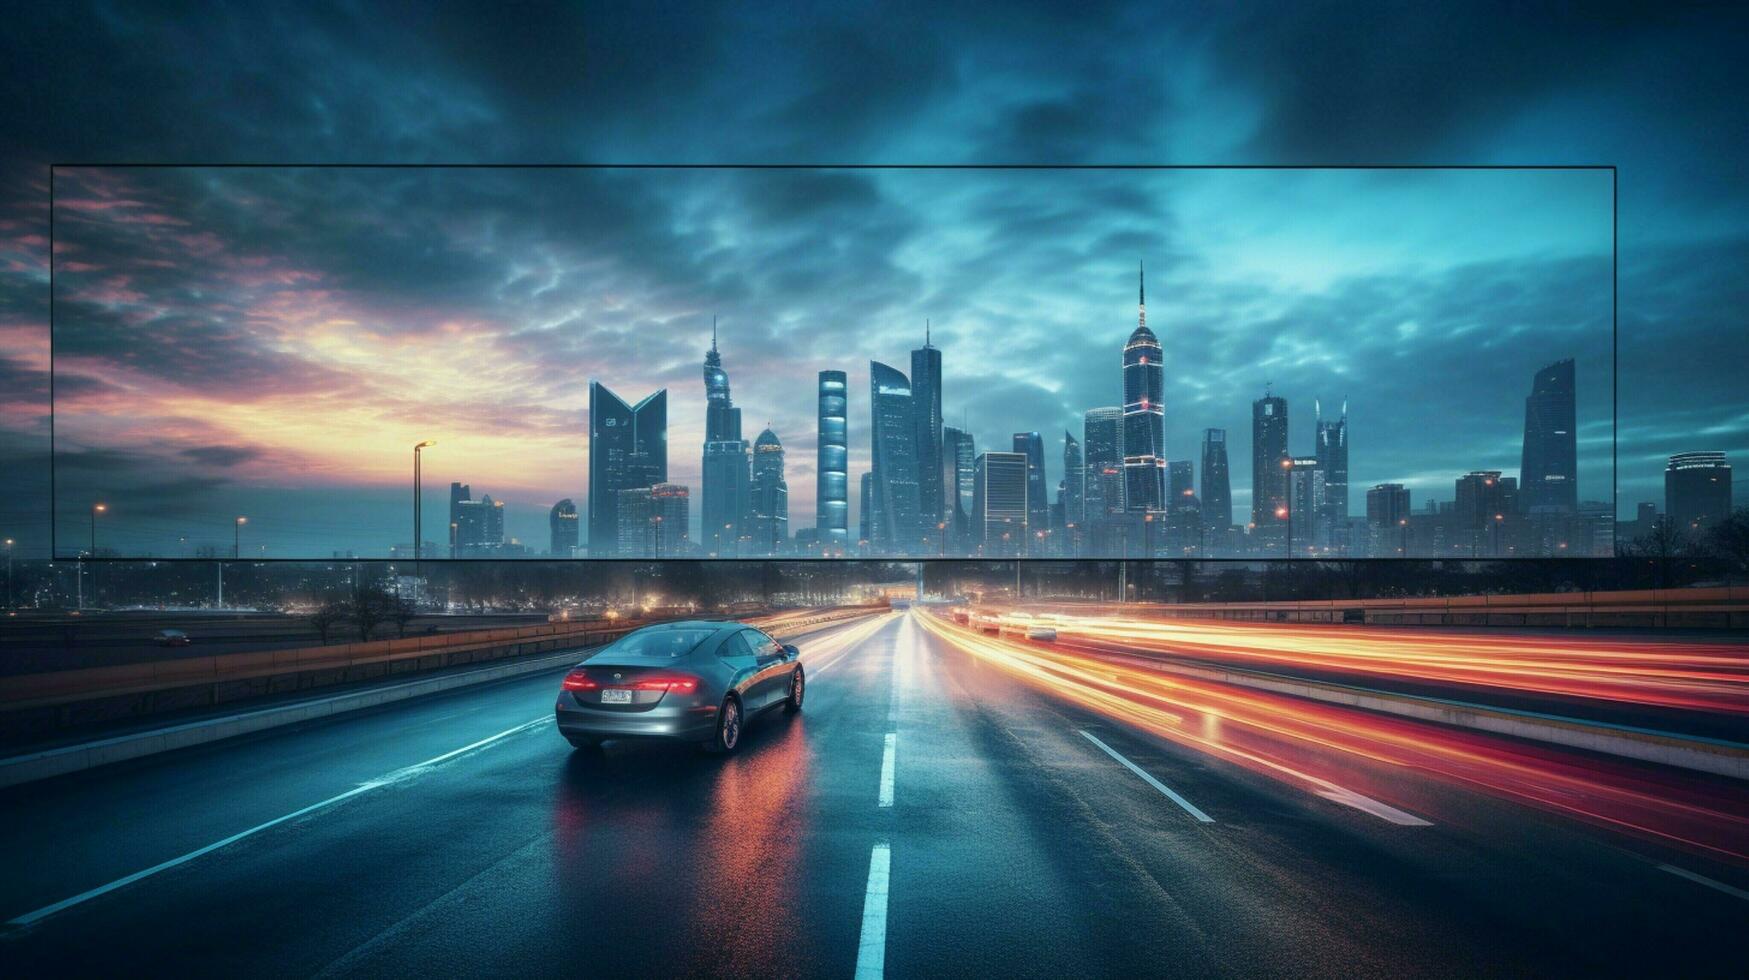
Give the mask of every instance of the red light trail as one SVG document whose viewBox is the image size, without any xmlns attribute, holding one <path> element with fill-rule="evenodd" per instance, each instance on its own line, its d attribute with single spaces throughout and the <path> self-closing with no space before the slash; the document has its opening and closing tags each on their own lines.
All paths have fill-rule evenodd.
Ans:
<svg viewBox="0 0 1749 980">
<path fill-rule="evenodd" d="M 1518 740 L 1150 670 L 1144 666 L 1085 655 L 1058 647 L 987 635 L 928 614 L 918 618 L 926 630 L 955 647 L 1046 692 L 1181 745 L 1333 800 L 1392 819 L 1371 806 L 1374 796 L 1415 812 L 1414 790 L 1393 779 L 1391 771 L 1430 777 L 1623 832 L 1749 865 L 1749 786 L 1737 782 L 1522 742 Z"/>
<path fill-rule="evenodd" d="M 1743 645 L 1659 640 L 1655 642 L 1581 636 L 1495 636 L 1458 632 L 1442 634 L 1373 628 L 1144 620 L 1100 615 L 1042 615 L 1062 635 L 1119 643 L 1132 652 L 1173 653 L 1234 666 L 1302 668 L 1358 676 L 1375 676 L 1678 709 L 1749 715 L 1749 653 Z"/>
</svg>

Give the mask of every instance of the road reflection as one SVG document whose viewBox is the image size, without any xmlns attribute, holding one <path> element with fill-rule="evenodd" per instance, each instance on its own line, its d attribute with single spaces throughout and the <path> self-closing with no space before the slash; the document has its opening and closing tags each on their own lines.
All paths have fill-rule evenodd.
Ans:
<svg viewBox="0 0 1749 980">
<path fill-rule="evenodd" d="M 566 929 L 597 947 L 591 961 L 603 965 L 619 960 L 653 976 L 666 972 L 719 972 L 727 961 L 749 976 L 790 973 L 784 965 L 785 937 L 804 927 L 804 915 L 797 897 L 797 846 L 814 814 L 807 793 L 812 759 L 804 715 L 788 716 L 779 709 L 760 715 L 748 729 L 739 753 L 726 758 L 707 756 L 692 746 L 628 741 L 609 742 L 599 751 L 573 751 L 560 771 L 552 816 L 555 840 L 554 877 Z M 652 933 L 671 937 L 654 950 L 637 934 L 618 938 L 618 948 L 601 948 L 602 936 L 586 927 L 592 914 L 606 921 L 651 922 Z"/>
</svg>

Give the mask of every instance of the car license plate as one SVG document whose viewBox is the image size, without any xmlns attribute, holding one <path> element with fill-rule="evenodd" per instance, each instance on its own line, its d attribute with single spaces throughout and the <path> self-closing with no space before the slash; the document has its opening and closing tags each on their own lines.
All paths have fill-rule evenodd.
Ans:
<svg viewBox="0 0 1749 980">
<path fill-rule="evenodd" d="M 628 704 L 632 702 L 632 691 L 628 689 L 604 689 L 601 693 L 601 699 L 602 703 Z"/>
</svg>

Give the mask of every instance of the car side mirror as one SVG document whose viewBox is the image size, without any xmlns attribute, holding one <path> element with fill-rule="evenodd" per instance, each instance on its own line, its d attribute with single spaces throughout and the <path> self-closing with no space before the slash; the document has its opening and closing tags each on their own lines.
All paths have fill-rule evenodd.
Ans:
<svg viewBox="0 0 1749 980">
<path fill-rule="evenodd" d="M 782 644 L 783 651 L 788 657 L 793 659 L 799 657 L 799 650 L 794 644 Z"/>
</svg>

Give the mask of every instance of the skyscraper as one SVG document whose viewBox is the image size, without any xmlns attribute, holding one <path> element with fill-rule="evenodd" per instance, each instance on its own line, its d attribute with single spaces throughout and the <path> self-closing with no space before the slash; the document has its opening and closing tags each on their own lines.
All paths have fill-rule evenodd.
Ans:
<svg viewBox="0 0 1749 980">
<path fill-rule="evenodd" d="M 870 361 L 873 512 L 869 520 L 872 548 L 879 554 L 912 554 L 922 550 L 921 538 L 918 464 L 916 449 L 913 390 L 905 374 L 880 362 Z"/>
<path fill-rule="evenodd" d="M 1194 485 L 1194 460 L 1174 460 L 1167 463 L 1168 493 L 1166 503 L 1166 543 L 1175 555 L 1187 554 L 1200 547 L 1202 526 L 1201 506 L 1196 496 Z"/>
<path fill-rule="evenodd" d="M 917 463 L 919 503 L 918 520 L 926 534 L 933 537 L 947 512 L 942 478 L 943 468 L 942 367 L 941 352 L 931 345 L 927 319 L 925 345 L 911 352 L 911 375 L 912 405 Z"/>
<path fill-rule="evenodd" d="M 1733 471 L 1722 451 L 1681 452 L 1669 457 L 1665 477 L 1666 499 L 1665 509 L 1667 517 L 1678 531 L 1691 535 L 1704 531 L 1730 514 L 1732 505 Z"/>
<path fill-rule="evenodd" d="M 1325 499 L 1320 516 L 1321 524 L 1333 545 L 1346 543 L 1334 539 L 1346 529 L 1349 513 L 1348 495 L 1349 489 L 1348 464 L 1349 456 L 1346 401 L 1339 419 L 1327 420 L 1321 416 L 1321 402 L 1315 400 L 1315 456 L 1324 481 Z"/>
<path fill-rule="evenodd" d="M 975 472 L 975 447 L 971 433 L 955 427 L 943 427 L 943 475 L 949 537 L 947 546 L 950 551 L 963 552 L 969 545 Z"/>
<path fill-rule="evenodd" d="M 486 494 L 477 500 L 471 499 L 470 485 L 452 483 L 450 509 L 452 557 L 480 557 L 496 554 L 504 542 L 503 521 L 503 503 Z"/>
<path fill-rule="evenodd" d="M 1565 359 L 1543 367 L 1535 374 L 1531 393 L 1526 399 L 1520 480 L 1521 504 L 1529 514 L 1574 513 L 1577 509 L 1576 448 L 1576 388 L 1573 359 Z"/>
<path fill-rule="evenodd" d="M 849 545 L 848 514 L 847 412 L 847 376 L 843 371 L 828 370 L 819 372 L 818 379 L 816 518 L 819 548 L 823 555 L 844 556 Z"/>
<path fill-rule="evenodd" d="M 1123 475 L 1122 409 L 1117 407 L 1102 407 L 1088 410 L 1084 415 L 1084 444 L 1085 488 L 1083 505 L 1086 520 L 1091 525 L 1111 514 L 1125 511 Z"/>
<path fill-rule="evenodd" d="M 1251 521 L 1256 531 L 1270 537 L 1285 532 L 1285 516 L 1279 516 L 1288 506 L 1287 494 L 1289 478 L 1287 467 L 1292 461 L 1288 451 L 1288 406 L 1285 399 L 1270 394 L 1267 389 L 1264 397 L 1253 402 L 1252 438 L 1252 488 Z"/>
<path fill-rule="evenodd" d="M 701 542 L 707 553 L 722 556 L 736 555 L 748 507 L 749 466 L 747 443 L 742 439 L 741 410 L 732 404 L 729 380 L 718 349 L 717 326 L 713 317 L 712 343 L 702 366 L 707 399 L 706 432 L 702 459 Z"/>
<path fill-rule="evenodd" d="M 986 452 L 977 456 L 974 467 L 973 524 L 974 547 L 985 557 L 1002 557 L 1019 555 L 1028 535 L 1027 459 L 1020 453 Z"/>
<path fill-rule="evenodd" d="M 1309 556 L 1327 547 L 1329 539 L 1329 526 L 1325 523 L 1327 490 L 1324 471 L 1316 457 L 1291 457 L 1288 466 L 1283 468 L 1288 480 L 1288 497 L 1286 527 L 1289 538 L 1289 554 L 1293 556 Z"/>
<path fill-rule="evenodd" d="M 1124 490 L 1126 510 L 1133 513 L 1160 512 L 1165 502 L 1163 384 L 1162 347 L 1147 325 L 1145 310 L 1145 281 L 1139 267 L 1138 324 L 1123 349 L 1124 402 L 1123 411 Z"/>
<path fill-rule="evenodd" d="M 787 484 L 784 474 L 784 452 L 780 440 L 770 428 L 766 428 L 754 441 L 751 485 L 750 552 L 755 555 L 771 555 L 784 551 L 788 538 Z"/>
<path fill-rule="evenodd" d="M 1408 553 L 1408 524 L 1411 506 L 1410 492 L 1403 484 L 1388 483 L 1376 485 L 1368 490 L 1366 498 L 1369 542 L 1368 552 L 1373 557 L 1406 557 Z"/>
<path fill-rule="evenodd" d="M 1455 532 L 1454 548 L 1471 556 L 1505 553 L 1506 522 L 1516 516 L 1519 506 L 1519 490 L 1516 478 L 1503 477 L 1500 471 L 1473 471 L 1457 479 L 1452 513 Z"/>
<path fill-rule="evenodd" d="M 873 476 L 871 472 L 866 471 L 861 474 L 859 482 L 859 537 L 860 551 L 865 554 L 872 545 L 873 537 L 872 523 L 875 507 L 873 488 Z"/>
<path fill-rule="evenodd" d="M 666 389 L 658 390 L 632 407 L 599 382 L 590 382 L 590 436 L 588 488 L 589 553 L 594 557 L 612 557 L 617 554 L 619 530 L 618 509 L 620 490 L 646 488 L 667 480 Z"/>
<path fill-rule="evenodd" d="M 1348 401 L 1341 402 L 1341 415 L 1336 418 L 1324 418 L 1324 404 L 1319 401 L 1312 401 L 1312 411 L 1317 442 L 1312 451 L 1324 473 L 1324 487 L 1329 495 L 1326 505 L 1331 528 L 1348 519 Z"/>
<path fill-rule="evenodd" d="M 461 506 L 471 500 L 471 486 L 453 481 L 450 488 L 449 525 L 450 541 L 449 546 L 449 557 L 456 558 L 463 544 L 462 529 L 464 518 L 464 508 Z"/>
<path fill-rule="evenodd" d="M 621 557 L 652 558 L 682 557 L 689 552 L 689 487 L 659 482 L 654 486 L 617 491 L 616 526 L 616 549 Z"/>
<path fill-rule="evenodd" d="M 1085 465 L 1080 441 L 1065 429 L 1063 436 L 1063 488 L 1064 522 L 1078 530 L 1084 525 Z"/>
<path fill-rule="evenodd" d="M 559 500 L 552 508 L 549 515 L 550 542 L 549 553 L 554 558 L 571 558 L 579 541 L 579 517 L 576 507 L 570 498 Z"/>
<path fill-rule="evenodd" d="M 1213 533 L 1224 533 L 1232 524 L 1231 494 L 1228 456 L 1225 429 L 1211 428 L 1204 430 L 1202 450 L 1202 513 L 1204 524 Z"/>
<path fill-rule="evenodd" d="M 1014 452 L 1023 455 L 1027 461 L 1027 500 L 1028 522 L 1034 531 L 1049 528 L 1049 502 L 1042 440 L 1038 432 L 1019 432 L 1012 435 L 1012 447 Z"/>
</svg>

